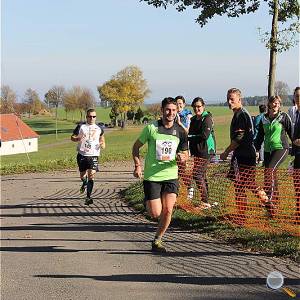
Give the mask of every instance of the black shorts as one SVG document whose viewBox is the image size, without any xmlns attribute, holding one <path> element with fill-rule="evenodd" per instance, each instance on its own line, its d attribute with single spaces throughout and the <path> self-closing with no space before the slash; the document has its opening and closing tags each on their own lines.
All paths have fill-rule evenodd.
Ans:
<svg viewBox="0 0 300 300">
<path fill-rule="evenodd" d="M 89 169 L 97 171 L 98 169 L 98 156 L 84 156 L 78 153 L 77 158 L 77 162 L 79 169 L 80 172 L 83 172 Z"/>
<path fill-rule="evenodd" d="M 156 199 L 161 198 L 162 193 L 174 193 L 178 196 L 179 186 L 178 181 L 179 180 L 175 179 L 173 180 L 169 180 L 157 182 L 144 180 L 143 182 L 144 192 L 145 197 L 144 200 L 147 201 Z"/>
</svg>

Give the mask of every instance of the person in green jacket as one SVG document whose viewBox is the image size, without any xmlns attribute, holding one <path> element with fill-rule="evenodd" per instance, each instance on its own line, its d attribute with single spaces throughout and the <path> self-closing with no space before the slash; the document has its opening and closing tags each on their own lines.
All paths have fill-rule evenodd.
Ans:
<svg viewBox="0 0 300 300">
<path fill-rule="evenodd" d="M 280 110 L 282 102 L 280 96 L 271 96 L 268 100 L 268 110 L 266 114 L 264 114 L 259 124 L 258 133 L 255 140 L 255 146 L 257 151 L 259 151 L 262 143 L 264 142 L 264 161 L 265 173 L 264 171 L 265 190 L 269 199 L 269 212 L 271 217 L 273 216 L 276 202 L 278 197 L 278 188 L 276 175 L 276 171 L 288 156 L 289 150 L 289 143 L 288 136 L 292 141 L 292 121 L 288 114 Z"/>
</svg>

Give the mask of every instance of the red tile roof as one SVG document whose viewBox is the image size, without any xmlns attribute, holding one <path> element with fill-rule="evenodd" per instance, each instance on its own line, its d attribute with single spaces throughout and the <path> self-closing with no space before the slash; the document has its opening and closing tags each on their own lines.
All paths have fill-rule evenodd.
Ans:
<svg viewBox="0 0 300 300">
<path fill-rule="evenodd" d="M 1 124 L 0 138 L 3 143 L 5 141 L 18 140 L 30 138 L 34 138 L 38 137 L 38 134 L 34 131 L 20 119 L 20 118 L 13 114 L 0 114 L 0 126 Z"/>
</svg>

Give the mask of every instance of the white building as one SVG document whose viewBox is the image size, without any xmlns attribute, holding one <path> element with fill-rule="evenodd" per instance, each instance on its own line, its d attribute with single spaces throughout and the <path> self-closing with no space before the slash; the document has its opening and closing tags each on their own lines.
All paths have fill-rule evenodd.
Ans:
<svg viewBox="0 0 300 300">
<path fill-rule="evenodd" d="M 38 151 L 38 134 L 34 131 L 19 118 L 13 114 L 0 114 L 0 124 L 1 128 L 0 137 L 1 144 L 0 151 L 0 155 L 9 155 L 21 153 L 33 152 Z"/>
</svg>

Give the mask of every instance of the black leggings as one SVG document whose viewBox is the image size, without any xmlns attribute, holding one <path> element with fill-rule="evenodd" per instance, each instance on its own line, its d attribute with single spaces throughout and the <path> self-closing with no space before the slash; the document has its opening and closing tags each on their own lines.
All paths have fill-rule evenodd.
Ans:
<svg viewBox="0 0 300 300">
<path fill-rule="evenodd" d="M 276 170 L 284 161 L 288 155 L 288 149 L 278 149 L 280 150 L 275 150 L 271 152 L 264 152 L 264 168 L 265 166 L 264 175 L 264 180 L 265 190 L 268 196 L 270 201 L 275 200 L 277 199 L 278 195 L 278 185 L 277 181 Z"/>
</svg>

